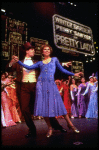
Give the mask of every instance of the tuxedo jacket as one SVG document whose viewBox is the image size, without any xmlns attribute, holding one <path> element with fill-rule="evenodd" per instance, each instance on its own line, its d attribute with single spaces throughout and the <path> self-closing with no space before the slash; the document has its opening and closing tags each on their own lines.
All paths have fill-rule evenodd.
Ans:
<svg viewBox="0 0 99 150">
<path fill-rule="evenodd" d="M 13 64 L 10 68 L 8 63 L 5 70 L 8 72 L 12 72 L 16 71 L 16 82 L 20 82 L 21 83 L 22 82 L 23 72 L 23 67 L 21 66 L 17 63 Z M 35 69 L 36 75 L 36 80 L 38 78 L 39 74 L 39 69 Z M 34 63 L 38 62 L 33 60 L 32 59 L 33 63 Z M 21 61 L 24 62 L 24 60 Z"/>
</svg>

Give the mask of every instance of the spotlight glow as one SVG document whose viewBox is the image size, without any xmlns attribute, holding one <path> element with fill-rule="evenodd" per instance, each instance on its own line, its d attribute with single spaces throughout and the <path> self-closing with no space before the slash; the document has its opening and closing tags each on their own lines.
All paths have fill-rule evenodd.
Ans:
<svg viewBox="0 0 99 150">
<path fill-rule="evenodd" d="M 1 9 L 2 12 L 7 12 L 3 9 Z"/>
</svg>

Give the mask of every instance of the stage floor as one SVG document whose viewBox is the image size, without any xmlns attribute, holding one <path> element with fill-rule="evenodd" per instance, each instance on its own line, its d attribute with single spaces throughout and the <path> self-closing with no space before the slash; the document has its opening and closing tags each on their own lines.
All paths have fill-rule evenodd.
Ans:
<svg viewBox="0 0 99 150">
<path fill-rule="evenodd" d="M 8 147 L 15 148 L 23 148 L 21 147 L 29 148 L 27 147 L 36 148 L 72 148 L 70 147 L 77 148 L 98 148 L 98 119 L 88 119 L 84 118 L 80 119 L 71 119 L 71 120 L 76 127 L 80 130 L 80 132 L 79 134 L 73 133 L 73 131 L 68 129 L 65 119 L 59 118 L 58 120 L 61 125 L 67 130 L 67 133 L 62 133 L 58 130 L 53 130 L 53 135 L 49 138 L 46 137 L 47 129 L 48 129 L 44 119 L 38 120 L 34 120 L 37 130 L 37 134 L 36 138 L 31 137 L 29 138 L 25 138 L 25 134 L 29 133 L 28 132 L 28 129 L 25 123 L 26 122 L 19 123 L 15 126 L 4 128 L 2 128 L 1 133 L 2 148 Z"/>
</svg>

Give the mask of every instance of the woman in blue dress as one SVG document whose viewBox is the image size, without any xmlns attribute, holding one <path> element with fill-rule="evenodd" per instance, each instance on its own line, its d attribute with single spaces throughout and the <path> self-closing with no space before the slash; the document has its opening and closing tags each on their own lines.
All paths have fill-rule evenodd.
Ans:
<svg viewBox="0 0 99 150">
<path fill-rule="evenodd" d="M 81 95 L 85 92 L 87 85 L 85 82 L 85 78 L 83 77 L 82 76 L 81 81 L 82 82 L 78 87 L 77 99 L 77 103 L 79 114 L 79 118 L 84 117 L 85 117 L 86 111 L 86 101 L 88 101 L 88 95 L 85 96 Z"/>
<path fill-rule="evenodd" d="M 44 57 L 43 61 L 39 61 L 35 64 L 31 66 L 26 65 L 19 61 L 17 56 L 14 56 L 15 61 L 17 62 L 25 68 L 30 70 L 33 69 L 40 68 L 40 74 L 38 78 L 38 80 L 36 86 L 36 96 L 34 108 L 34 116 L 43 116 L 48 126 L 48 130 L 47 137 L 50 137 L 52 134 L 52 129 L 49 118 L 50 117 L 60 116 L 63 115 L 65 120 L 67 121 L 68 127 L 72 129 L 74 132 L 79 133 L 80 131 L 74 126 L 70 120 L 65 107 L 64 105 L 61 97 L 56 84 L 55 85 L 54 76 L 56 69 L 56 67 L 61 71 L 66 74 L 73 76 L 78 76 L 83 73 L 81 72 L 75 74 L 71 72 L 68 71 L 61 66 L 57 58 L 56 57 L 52 57 L 51 59 L 50 55 L 52 51 L 52 49 L 50 45 L 48 45 L 46 44 L 41 46 L 41 52 Z"/>
<path fill-rule="evenodd" d="M 87 118 L 98 118 L 98 91 L 97 93 L 98 89 L 98 84 L 94 83 L 93 76 L 91 76 L 89 77 L 90 81 L 91 82 L 89 82 L 85 91 L 83 94 L 84 95 L 86 95 L 86 92 L 87 94 L 90 89 L 90 95 L 88 107 L 87 112 L 85 116 Z"/>
</svg>

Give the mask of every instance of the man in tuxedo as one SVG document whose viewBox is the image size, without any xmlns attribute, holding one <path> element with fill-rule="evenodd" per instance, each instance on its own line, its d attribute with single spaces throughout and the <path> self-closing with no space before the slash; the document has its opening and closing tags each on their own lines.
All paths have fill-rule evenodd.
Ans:
<svg viewBox="0 0 99 150">
<path fill-rule="evenodd" d="M 17 63 L 15 63 L 15 61 L 12 56 L 12 59 L 8 65 L 7 63 L 6 70 L 11 72 L 16 71 L 16 91 L 17 95 L 20 105 L 22 113 L 24 117 L 26 123 L 29 129 L 29 133 L 25 136 L 27 137 L 36 136 L 36 128 L 33 121 L 31 117 L 31 110 L 33 114 L 33 107 L 30 107 L 34 105 L 35 97 L 35 91 L 38 74 L 38 71 L 33 69 L 34 70 L 28 70 L 24 68 Z M 24 60 L 22 60 L 23 63 L 28 65 L 32 65 L 37 62 L 35 61 L 34 61 L 30 58 L 34 56 L 35 50 L 35 46 L 32 45 L 28 42 L 27 41 L 24 45 L 24 49 L 26 53 Z M 51 123 L 53 128 L 62 132 L 68 132 L 61 126 L 60 126 L 56 118 L 53 117 L 49 119 Z"/>
</svg>

